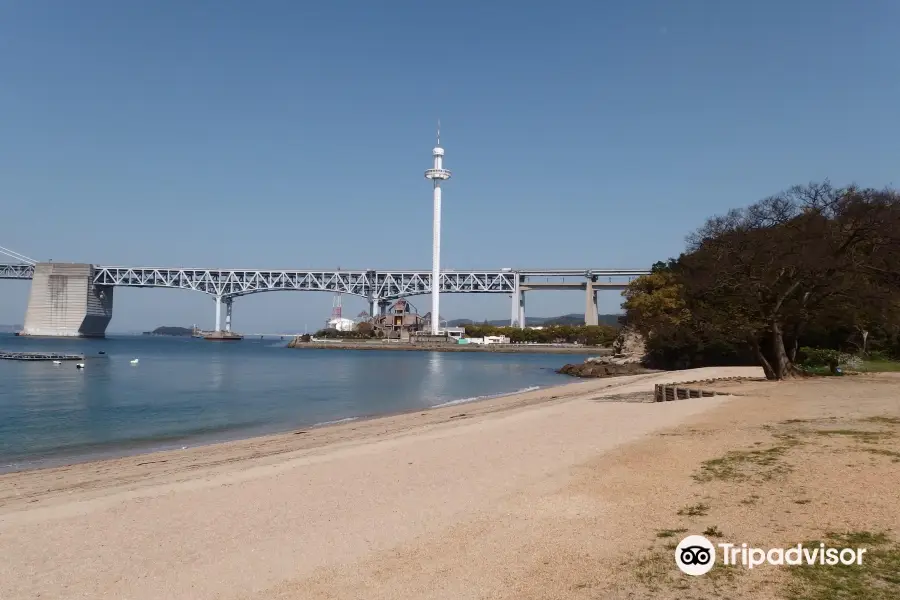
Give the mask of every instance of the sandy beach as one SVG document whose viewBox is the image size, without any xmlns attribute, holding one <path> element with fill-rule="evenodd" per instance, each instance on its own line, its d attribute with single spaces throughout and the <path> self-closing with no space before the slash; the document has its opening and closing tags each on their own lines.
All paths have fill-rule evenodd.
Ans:
<svg viewBox="0 0 900 600">
<path fill-rule="evenodd" d="M 699 533 L 711 527 L 729 539 L 757 544 L 795 543 L 837 530 L 900 532 L 900 467 L 900 376 L 877 375 L 788 382 L 720 381 L 696 385 L 735 394 L 662 403 L 642 402 L 655 384 L 762 375 L 757 368 L 718 368 L 581 381 L 566 386 L 413 413 L 241 441 L 0 476 L 0 598 L 258 599 L 355 598 L 683 598 L 687 589 L 695 597 L 781 598 L 793 581 L 775 568 L 690 579 L 676 570 L 666 530 Z M 722 472 L 716 459 L 763 451 L 767 460 L 737 460 Z"/>
</svg>

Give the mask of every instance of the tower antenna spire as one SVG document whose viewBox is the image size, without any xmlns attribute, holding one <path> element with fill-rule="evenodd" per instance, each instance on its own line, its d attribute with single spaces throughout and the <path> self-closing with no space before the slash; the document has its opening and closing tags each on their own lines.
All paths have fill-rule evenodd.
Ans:
<svg viewBox="0 0 900 600">
<path fill-rule="evenodd" d="M 437 125 L 437 146 L 440 147 L 440 118 L 438 118 Z"/>
</svg>

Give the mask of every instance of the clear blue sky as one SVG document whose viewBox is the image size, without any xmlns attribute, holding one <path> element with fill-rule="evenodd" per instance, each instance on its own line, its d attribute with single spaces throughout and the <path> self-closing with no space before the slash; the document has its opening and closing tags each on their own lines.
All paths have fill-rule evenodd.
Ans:
<svg viewBox="0 0 900 600">
<path fill-rule="evenodd" d="M 421 172 L 430 165 L 436 119 L 440 116 L 447 166 L 455 172 L 444 193 L 443 265 L 455 269 L 537 266 L 638 267 L 680 253 L 685 235 L 711 214 L 741 206 L 796 183 L 829 178 L 836 184 L 893 185 L 900 158 L 899 3 L 892 0 L 756 2 L 663 1 L 605 2 L 362 2 L 224 1 L 6 0 L 0 7 L 0 244 L 39 259 L 137 265 L 314 268 L 430 268 L 431 191 Z M 212 299 L 186 290 L 119 290 L 111 330 L 147 329 L 163 324 L 212 326 Z M 245 331 L 318 327 L 331 311 L 328 294 L 268 293 L 237 300 L 234 327 Z M 506 318 L 510 313 L 508 296 L 455 296 L 442 303 L 444 317 Z M 536 316 L 583 311 L 583 297 L 576 293 L 530 294 L 527 313 Z M 27 283 L 0 281 L 0 323 L 21 323 L 27 300 Z M 612 311 L 620 300 L 615 293 L 601 294 L 601 310 Z M 346 299 L 350 313 L 364 309 L 362 300 Z M 412 299 L 426 312 L 427 298 Z"/>
</svg>

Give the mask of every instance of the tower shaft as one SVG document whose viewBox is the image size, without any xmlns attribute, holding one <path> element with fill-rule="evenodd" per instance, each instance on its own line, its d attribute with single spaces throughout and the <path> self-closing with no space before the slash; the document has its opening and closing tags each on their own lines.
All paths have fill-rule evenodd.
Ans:
<svg viewBox="0 0 900 600">
<path fill-rule="evenodd" d="M 431 323 L 432 335 L 438 335 L 440 328 L 440 260 L 441 238 L 441 191 L 440 179 L 435 179 L 433 190 L 433 254 L 432 277 L 432 308 L 431 312 L 432 316 Z"/>
</svg>

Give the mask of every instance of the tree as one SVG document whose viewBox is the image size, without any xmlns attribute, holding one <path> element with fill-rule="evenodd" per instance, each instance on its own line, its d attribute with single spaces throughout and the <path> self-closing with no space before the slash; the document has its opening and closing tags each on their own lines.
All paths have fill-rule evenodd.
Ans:
<svg viewBox="0 0 900 600">
<path fill-rule="evenodd" d="M 785 379 L 798 373 L 795 363 L 802 340 L 815 339 L 834 349 L 852 343 L 867 351 L 874 330 L 877 341 L 896 348 L 900 326 L 900 196 L 890 190 L 835 188 L 827 182 L 795 187 L 747 207 L 711 218 L 688 238 L 687 251 L 677 259 L 656 263 L 649 275 L 636 279 L 625 292 L 628 321 L 648 339 L 648 351 L 666 363 L 687 366 L 740 358 L 741 352 L 748 351 L 770 379 Z"/>
<path fill-rule="evenodd" d="M 727 334 L 733 341 L 748 344 L 769 379 L 786 379 L 798 373 L 794 363 L 800 338 L 805 327 L 839 305 L 869 307 L 884 300 L 891 291 L 870 274 L 865 261 L 874 239 L 883 237 L 881 219 L 889 202 L 871 191 L 852 188 L 837 189 L 826 183 L 795 187 L 782 194 L 768 198 L 743 210 L 733 210 L 723 217 L 713 217 L 689 239 L 688 253 L 680 261 L 688 309 L 705 326 Z"/>
</svg>

